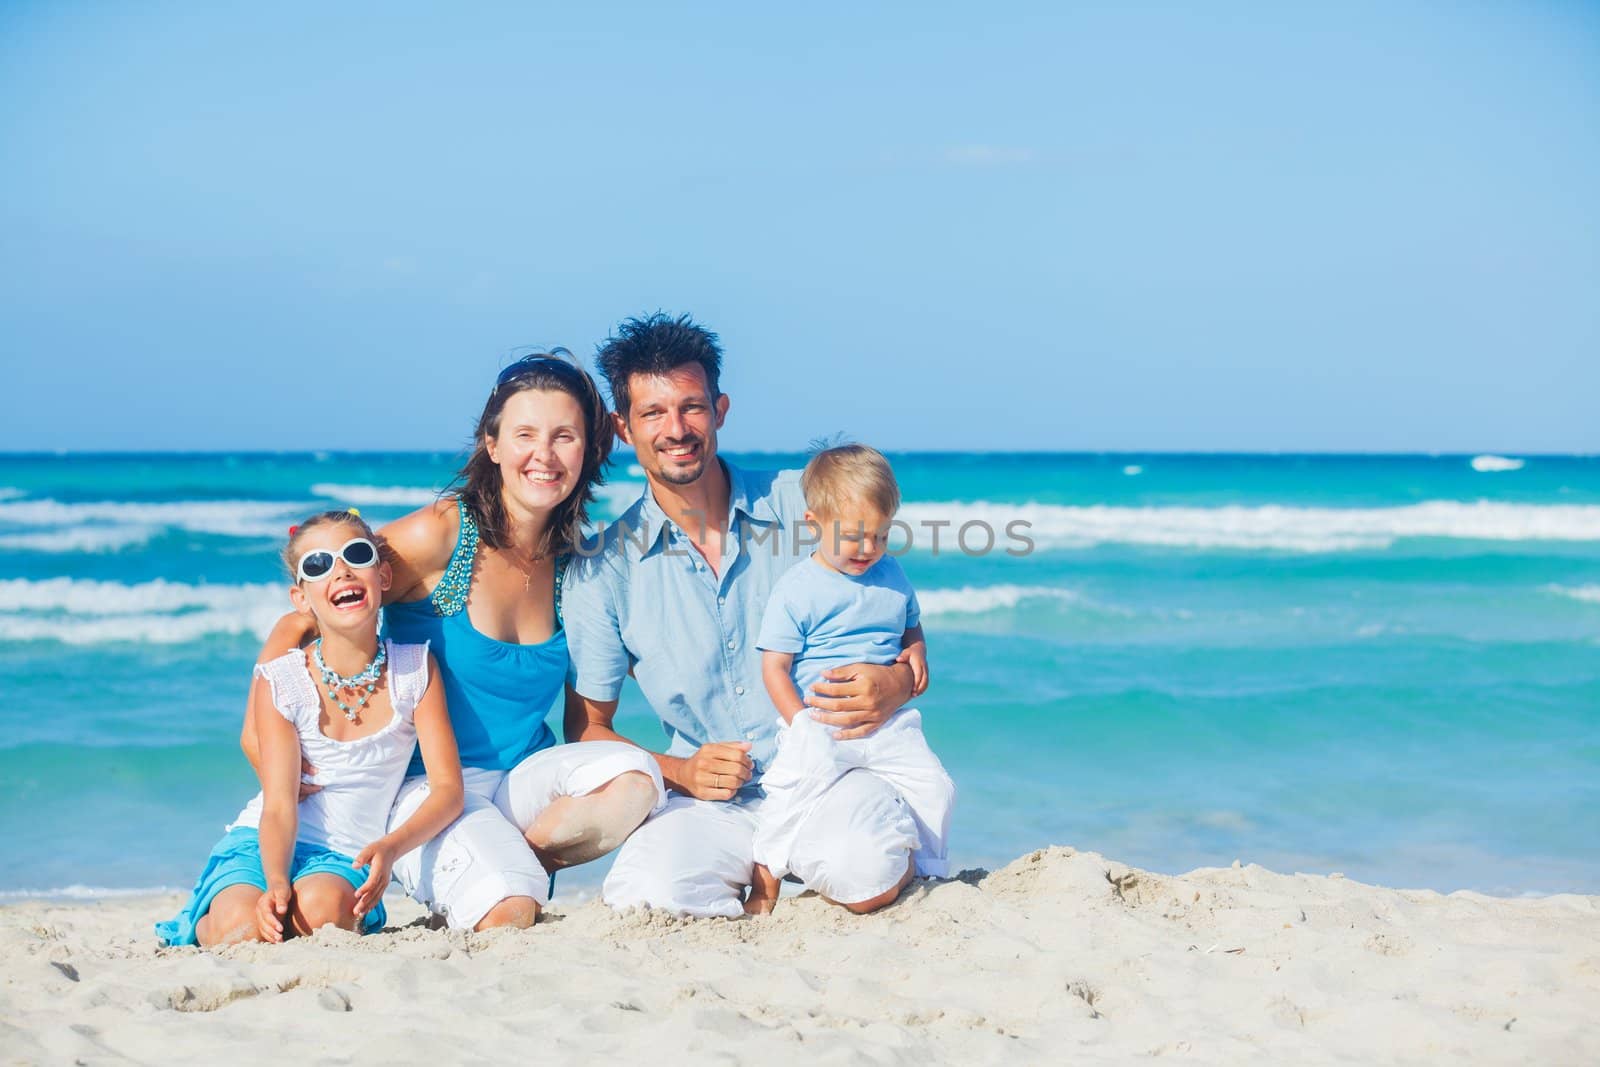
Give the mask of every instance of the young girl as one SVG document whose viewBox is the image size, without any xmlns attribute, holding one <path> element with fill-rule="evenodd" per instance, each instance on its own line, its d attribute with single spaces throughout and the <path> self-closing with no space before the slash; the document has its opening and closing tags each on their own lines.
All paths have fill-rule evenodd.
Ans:
<svg viewBox="0 0 1600 1067">
<path fill-rule="evenodd" d="M 371 528 L 353 511 L 326 511 L 293 528 L 283 558 L 294 580 L 288 593 L 296 611 L 314 618 L 321 637 L 313 644 L 258 665 L 254 672 L 268 684 L 253 689 L 263 789 L 244 809 L 212 851 L 188 904 L 178 917 L 155 928 L 163 943 L 212 945 L 247 940 L 275 942 L 331 924 L 368 933 L 383 927 L 386 917 L 381 899 L 396 858 L 425 843 L 460 814 L 463 806 L 462 773 L 435 664 L 426 644 L 379 643 L 378 622 L 382 596 L 392 580 Z M 428 796 L 404 824 L 385 834 L 389 812 L 414 750 L 419 746 L 428 777 Z M 316 789 L 299 801 L 302 761 L 317 769 Z"/>
</svg>

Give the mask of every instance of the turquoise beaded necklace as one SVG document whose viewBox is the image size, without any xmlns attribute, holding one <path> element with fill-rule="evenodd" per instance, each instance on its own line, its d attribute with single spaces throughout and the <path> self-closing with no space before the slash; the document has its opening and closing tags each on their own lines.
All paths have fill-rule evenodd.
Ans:
<svg viewBox="0 0 1600 1067">
<path fill-rule="evenodd" d="M 457 498 L 460 529 L 457 543 L 445 571 L 430 597 L 436 615 L 443 617 L 453 616 L 465 610 L 470 592 L 474 562 L 481 538 L 477 523 L 468 509 L 464 500 Z M 554 606 L 558 629 L 563 625 L 562 608 L 562 593 L 565 569 L 571 558 L 569 554 L 561 554 L 556 557 L 554 572 Z"/>
<path fill-rule="evenodd" d="M 457 500 L 460 519 L 460 531 L 458 542 L 445 572 L 431 596 L 435 611 L 440 617 L 453 616 L 465 609 L 470 590 L 474 558 L 479 545 L 480 537 L 476 522 L 463 501 Z"/>
<path fill-rule="evenodd" d="M 374 693 L 387 658 L 386 643 L 380 641 L 374 658 L 363 670 L 347 678 L 328 667 L 322 657 L 322 640 L 319 636 L 314 644 L 312 652 L 313 662 L 319 672 L 330 699 L 335 702 L 348 721 L 355 723 L 359 714 Z M 337 695 L 341 689 L 358 690 L 354 706 L 348 705 Z"/>
</svg>

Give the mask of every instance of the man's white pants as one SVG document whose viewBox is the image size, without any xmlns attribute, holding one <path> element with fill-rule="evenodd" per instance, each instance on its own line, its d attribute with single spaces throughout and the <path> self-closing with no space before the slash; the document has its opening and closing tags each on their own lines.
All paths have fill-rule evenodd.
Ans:
<svg viewBox="0 0 1600 1067">
<path fill-rule="evenodd" d="M 764 799 L 707 802 L 672 792 L 665 806 L 637 829 L 621 848 L 601 893 L 613 909 L 644 905 L 691 917 L 742 915 L 744 889 L 751 883 L 754 837 Z M 877 897 L 899 883 L 920 840 L 916 822 L 902 797 L 889 783 L 867 770 L 852 770 L 833 783 L 796 831 L 789 867 L 808 887 L 837 902 L 853 903 Z"/>
</svg>

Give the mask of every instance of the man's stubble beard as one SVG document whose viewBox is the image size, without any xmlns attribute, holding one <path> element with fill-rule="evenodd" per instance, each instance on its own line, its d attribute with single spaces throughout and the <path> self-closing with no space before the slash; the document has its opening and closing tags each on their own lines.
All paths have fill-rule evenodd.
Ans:
<svg viewBox="0 0 1600 1067">
<path fill-rule="evenodd" d="M 658 476 L 664 483 L 676 486 L 684 486 L 692 484 L 704 474 L 707 464 L 704 460 L 689 472 L 681 469 L 670 470 L 663 466 L 658 472 Z"/>
<path fill-rule="evenodd" d="M 703 437 L 698 439 L 676 441 L 656 450 L 662 461 L 658 466 L 658 475 L 664 483 L 680 487 L 692 484 L 704 474 L 709 463 L 714 457 L 705 451 L 707 443 Z M 699 446 L 703 449 L 701 461 L 693 468 L 687 470 L 680 468 L 670 469 L 664 454 L 665 447 L 678 447 L 684 445 Z"/>
</svg>

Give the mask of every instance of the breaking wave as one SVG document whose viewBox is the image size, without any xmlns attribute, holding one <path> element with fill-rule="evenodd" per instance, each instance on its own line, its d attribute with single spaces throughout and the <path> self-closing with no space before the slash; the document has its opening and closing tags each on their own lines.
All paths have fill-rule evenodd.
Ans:
<svg viewBox="0 0 1600 1067">
<path fill-rule="evenodd" d="M 1080 602 L 1082 598 L 1073 591 L 1055 587 L 1000 584 L 991 586 L 966 586 L 954 589 L 931 589 L 918 592 L 918 599 L 925 616 L 980 614 L 998 610 L 1014 608 L 1025 601 L 1051 600 L 1064 603 Z"/>
<path fill-rule="evenodd" d="M 287 610 L 288 600 L 283 584 L 199 585 L 171 582 L 160 579 L 137 584 L 65 578 L 0 580 L 0 612 L 56 612 L 73 615 L 105 616 L 201 609 L 248 611 L 269 600 Z"/>
<path fill-rule="evenodd" d="M 942 550 L 955 548 L 959 531 L 968 523 L 986 524 L 995 534 L 996 551 L 1021 549 L 1021 536 L 1044 548 L 1082 548 L 1111 544 L 1176 548 L 1266 550 L 1312 553 L 1384 549 L 1405 538 L 1431 538 L 1504 542 L 1600 540 L 1600 505 L 1532 505 L 1491 502 L 1430 501 L 1411 505 L 1381 508 L 1332 508 L 1279 506 L 1169 507 L 1081 506 L 976 502 L 912 503 L 902 508 L 898 518 L 912 527 L 915 546 L 930 548 L 929 535 L 937 526 Z M 986 535 L 974 531 L 967 542 L 981 547 Z"/>
<path fill-rule="evenodd" d="M 182 891 L 174 887 L 159 886 L 140 888 L 113 888 L 75 884 L 57 888 L 9 890 L 0 891 L 0 901 L 60 900 L 77 901 L 89 901 L 171 895 Z"/>
<path fill-rule="evenodd" d="M 51 641 L 73 645 L 132 644 L 179 644 L 214 636 L 250 636 L 263 640 L 283 610 L 276 605 L 268 612 L 249 617 L 230 612 L 210 611 L 179 615 L 161 614 L 126 615 L 101 618 L 0 616 L 0 639 L 10 642 Z"/>
<path fill-rule="evenodd" d="M 241 537 L 278 537 L 286 532 L 286 524 L 297 518 L 304 505 L 291 502 L 231 500 L 142 503 L 109 501 L 68 503 L 47 499 L 0 502 L 0 523 L 9 526 L 71 528 L 91 526 L 175 528 L 197 533 Z"/>
<path fill-rule="evenodd" d="M 1547 591 L 1572 599 L 1592 603 L 1600 603 L 1600 585 L 1590 585 L 1572 587 L 1553 585 L 1545 587 Z"/>
<path fill-rule="evenodd" d="M 88 526 L 56 530 L 0 535 L 0 550 L 64 554 L 69 553 L 96 554 L 114 552 L 144 544 L 159 532 L 156 528 L 137 526 Z"/>
<path fill-rule="evenodd" d="M 116 643 L 173 644 L 216 635 L 251 635 L 263 638 L 288 607 L 284 586 L 271 584 L 193 585 L 158 580 L 135 584 L 63 578 L 36 580 L 15 579 L 0 581 L 0 639 L 12 642 L 51 641 L 76 645 Z"/>
<path fill-rule="evenodd" d="M 329 499 L 345 506 L 387 506 L 418 507 L 429 504 L 438 499 L 440 493 L 433 489 L 419 487 L 352 485 L 329 483 L 319 483 L 311 486 L 310 491 L 315 496 Z"/>
</svg>

